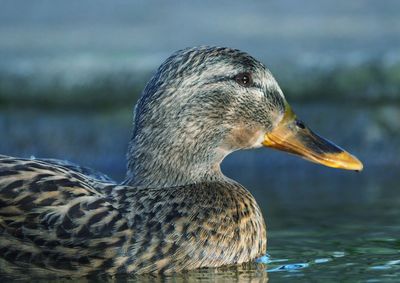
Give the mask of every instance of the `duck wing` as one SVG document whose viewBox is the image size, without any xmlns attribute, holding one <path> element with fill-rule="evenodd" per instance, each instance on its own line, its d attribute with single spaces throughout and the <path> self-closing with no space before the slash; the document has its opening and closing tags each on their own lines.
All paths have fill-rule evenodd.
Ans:
<svg viewBox="0 0 400 283">
<path fill-rule="evenodd" d="M 104 182 L 112 184 L 116 184 L 116 182 L 111 178 L 105 174 L 91 168 L 83 166 L 81 166 L 72 162 L 65 160 L 56 159 L 48 158 L 39 158 L 31 157 L 30 160 L 36 160 L 63 167 L 67 168 L 72 171 L 85 175 L 89 178 L 93 179 L 93 181 Z"/>
<path fill-rule="evenodd" d="M 107 189 L 111 190 L 113 186 L 104 187 L 102 192 L 92 186 L 87 176 L 78 173 L 65 167 L 37 160 L 21 159 L 4 156 L 0 156 L 0 273 L 6 274 L 14 272 L 20 268 L 31 271 L 46 270 L 57 275 L 72 275 L 76 273 L 80 276 L 99 270 L 113 269 L 113 261 L 127 249 L 131 233 L 126 220 L 120 212 L 117 205 L 107 194 Z"/>
</svg>

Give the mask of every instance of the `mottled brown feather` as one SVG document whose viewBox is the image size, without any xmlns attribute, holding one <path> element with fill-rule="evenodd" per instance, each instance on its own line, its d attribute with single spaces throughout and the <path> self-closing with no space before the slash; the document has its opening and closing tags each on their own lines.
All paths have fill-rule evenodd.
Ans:
<svg viewBox="0 0 400 283">
<path fill-rule="evenodd" d="M 11 273 L 20 268 L 27 269 L 40 275 L 47 274 L 70 276 L 81 276 L 100 273 L 112 274 L 121 273 L 174 272 L 204 267 L 217 267 L 223 265 L 243 263 L 262 255 L 266 248 L 266 238 L 263 218 L 252 195 L 237 183 L 207 183 L 167 189 L 149 189 L 110 185 L 102 192 L 90 187 L 85 181 L 85 176 L 45 162 L 0 156 L 0 239 L 1 273 Z"/>
</svg>

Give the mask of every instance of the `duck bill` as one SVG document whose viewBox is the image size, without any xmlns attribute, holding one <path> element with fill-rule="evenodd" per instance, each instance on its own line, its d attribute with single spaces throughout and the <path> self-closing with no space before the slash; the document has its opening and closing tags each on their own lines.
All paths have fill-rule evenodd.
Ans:
<svg viewBox="0 0 400 283">
<path fill-rule="evenodd" d="M 310 130 L 300 121 L 296 117 L 288 105 L 286 112 L 283 118 L 273 131 L 265 134 L 263 144 L 265 146 L 288 152 L 303 157 L 304 159 L 330 167 L 343 169 L 360 171 L 363 169 L 363 165 L 357 158 L 331 142 L 321 137 Z"/>
</svg>

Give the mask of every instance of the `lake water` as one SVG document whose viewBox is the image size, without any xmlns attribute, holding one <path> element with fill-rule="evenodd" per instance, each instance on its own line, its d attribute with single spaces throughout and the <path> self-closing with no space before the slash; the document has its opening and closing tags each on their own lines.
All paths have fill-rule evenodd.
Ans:
<svg viewBox="0 0 400 283">
<path fill-rule="evenodd" d="M 282 153 L 265 149 L 237 152 L 228 157 L 223 164 L 223 170 L 227 175 L 243 184 L 252 192 L 262 209 L 268 226 L 268 254 L 262 259 L 263 263 L 253 263 L 242 266 L 215 270 L 206 269 L 173 276 L 161 276 L 121 277 L 120 281 L 141 282 L 234 282 L 322 282 L 398 282 L 400 278 L 400 231 L 399 136 L 397 116 L 400 112 L 399 106 L 387 105 L 375 106 L 311 104 L 298 104 L 293 107 L 310 127 L 356 154 L 364 162 L 365 170 L 360 173 L 325 168 Z M 130 133 L 131 109 L 114 110 L 106 113 L 70 111 L 62 112 L 20 109 L 3 109 L 0 113 L 0 153 L 17 156 L 53 157 L 71 160 L 107 173 L 117 180 L 122 180 L 125 170 L 125 151 Z"/>
</svg>

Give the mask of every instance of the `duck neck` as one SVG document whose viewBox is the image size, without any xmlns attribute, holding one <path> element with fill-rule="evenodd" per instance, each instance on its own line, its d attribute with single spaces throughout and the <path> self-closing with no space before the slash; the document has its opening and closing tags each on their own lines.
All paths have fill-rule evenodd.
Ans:
<svg viewBox="0 0 400 283">
<path fill-rule="evenodd" d="M 182 186 L 202 182 L 221 181 L 226 179 L 220 169 L 220 164 L 228 152 L 221 149 L 212 150 L 212 147 L 203 147 L 204 144 L 211 145 L 202 141 L 192 142 L 182 139 L 172 139 L 161 141 L 153 141 L 153 145 L 145 141 L 149 140 L 138 135 L 133 137 L 129 147 L 128 158 L 128 167 L 127 176 L 123 184 L 137 187 L 160 188 Z"/>
</svg>

